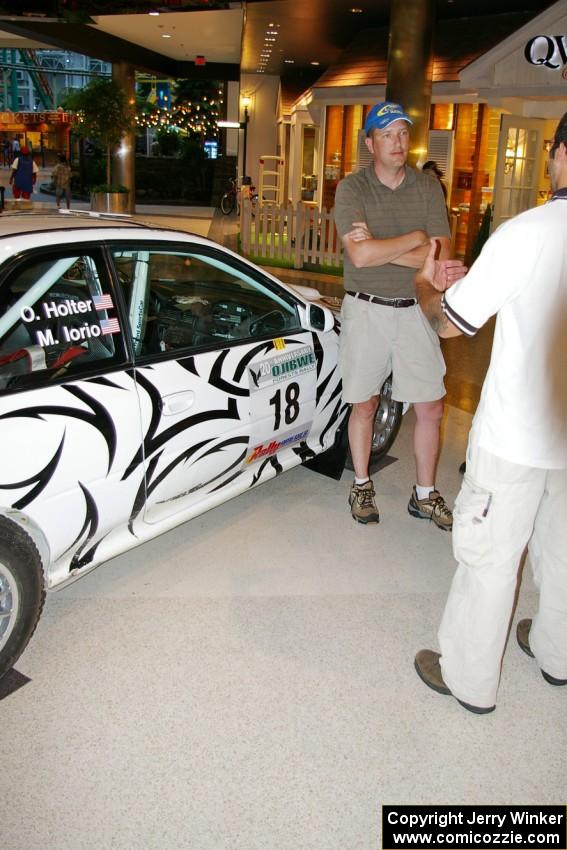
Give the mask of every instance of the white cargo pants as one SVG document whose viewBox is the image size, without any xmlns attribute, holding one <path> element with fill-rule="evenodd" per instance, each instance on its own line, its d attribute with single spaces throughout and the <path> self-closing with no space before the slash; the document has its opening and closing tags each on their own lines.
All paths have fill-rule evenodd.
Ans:
<svg viewBox="0 0 567 850">
<path fill-rule="evenodd" d="M 530 646 L 540 667 L 555 678 L 567 679 L 567 470 L 548 470 L 512 464 L 479 448 L 472 432 L 467 453 L 467 471 L 454 508 L 453 550 L 458 566 L 450 590 L 439 631 L 443 678 L 454 696 L 463 701 L 481 707 L 495 705 L 501 666 L 515 595 L 519 563 L 527 543 L 535 582 L 540 592 L 539 611 L 534 617 L 530 633 Z"/>
</svg>

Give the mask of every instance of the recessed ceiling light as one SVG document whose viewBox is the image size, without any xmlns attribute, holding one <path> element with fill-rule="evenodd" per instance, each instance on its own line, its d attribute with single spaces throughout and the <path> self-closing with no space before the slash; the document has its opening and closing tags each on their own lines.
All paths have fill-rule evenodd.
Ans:
<svg viewBox="0 0 567 850">
<path fill-rule="evenodd" d="M 170 38 L 173 36 L 170 34 L 165 33 L 160 37 L 165 38 Z"/>
<path fill-rule="evenodd" d="M 353 7 L 348 10 L 348 11 L 353 14 L 359 14 L 363 13 L 363 9 L 359 7 Z"/>
<path fill-rule="evenodd" d="M 284 59 L 284 63 L 289 64 L 293 64 L 294 62 L 294 60 L 292 59 Z"/>
<path fill-rule="evenodd" d="M 310 64 L 314 66 L 319 66 L 320 64 L 320 62 L 318 61 L 311 61 Z"/>
</svg>

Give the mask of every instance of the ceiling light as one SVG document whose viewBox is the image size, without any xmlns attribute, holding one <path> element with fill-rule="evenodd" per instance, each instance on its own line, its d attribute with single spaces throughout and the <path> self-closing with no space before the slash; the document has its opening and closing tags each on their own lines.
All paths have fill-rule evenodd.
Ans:
<svg viewBox="0 0 567 850">
<path fill-rule="evenodd" d="M 164 33 L 166 34 L 162 34 L 161 38 L 170 38 L 173 36 L 170 34 Z"/>
<path fill-rule="evenodd" d="M 316 61 L 312 61 L 309 63 L 313 66 L 319 66 L 320 64 L 320 62 Z"/>
<path fill-rule="evenodd" d="M 348 10 L 348 11 L 353 14 L 359 14 L 363 13 L 363 9 L 359 7 L 353 7 Z"/>
<path fill-rule="evenodd" d="M 294 62 L 294 60 L 292 59 L 284 59 L 284 63 L 289 64 L 293 64 Z"/>
</svg>

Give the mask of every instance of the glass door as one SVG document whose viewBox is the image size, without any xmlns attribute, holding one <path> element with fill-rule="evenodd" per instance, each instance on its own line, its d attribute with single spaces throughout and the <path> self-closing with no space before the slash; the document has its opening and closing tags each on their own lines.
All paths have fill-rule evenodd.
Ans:
<svg viewBox="0 0 567 850">
<path fill-rule="evenodd" d="M 531 119 L 518 116 L 502 115 L 500 130 L 494 194 L 494 211 L 492 225 L 492 231 L 505 221 L 525 210 L 536 205 L 539 177 L 540 161 L 543 145 L 543 121 L 539 119 Z"/>
</svg>

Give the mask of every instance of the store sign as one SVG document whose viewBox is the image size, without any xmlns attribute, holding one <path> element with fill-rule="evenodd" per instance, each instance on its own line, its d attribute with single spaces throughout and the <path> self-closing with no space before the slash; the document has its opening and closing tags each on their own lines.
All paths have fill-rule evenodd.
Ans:
<svg viewBox="0 0 567 850">
<path fill-rule="evenodd" d="M 21 124 L 60 123 L 70 123 L 71 117 L 69 113 L 61 111 L 37 112 L 18 112 L 4 111 L 0 113 L 0 122 L 8 124 Z"/>
<path fill-rule="evenodd" d="M 525 45 L 524 54 L 528 63 L 545 67 L 554 70 L 564 67 L 563 76 L 567 78 L 567 36 L 561 35 L 549 36 L 551 35 L 537 35 L 529 40 Z"/>
</svg>

